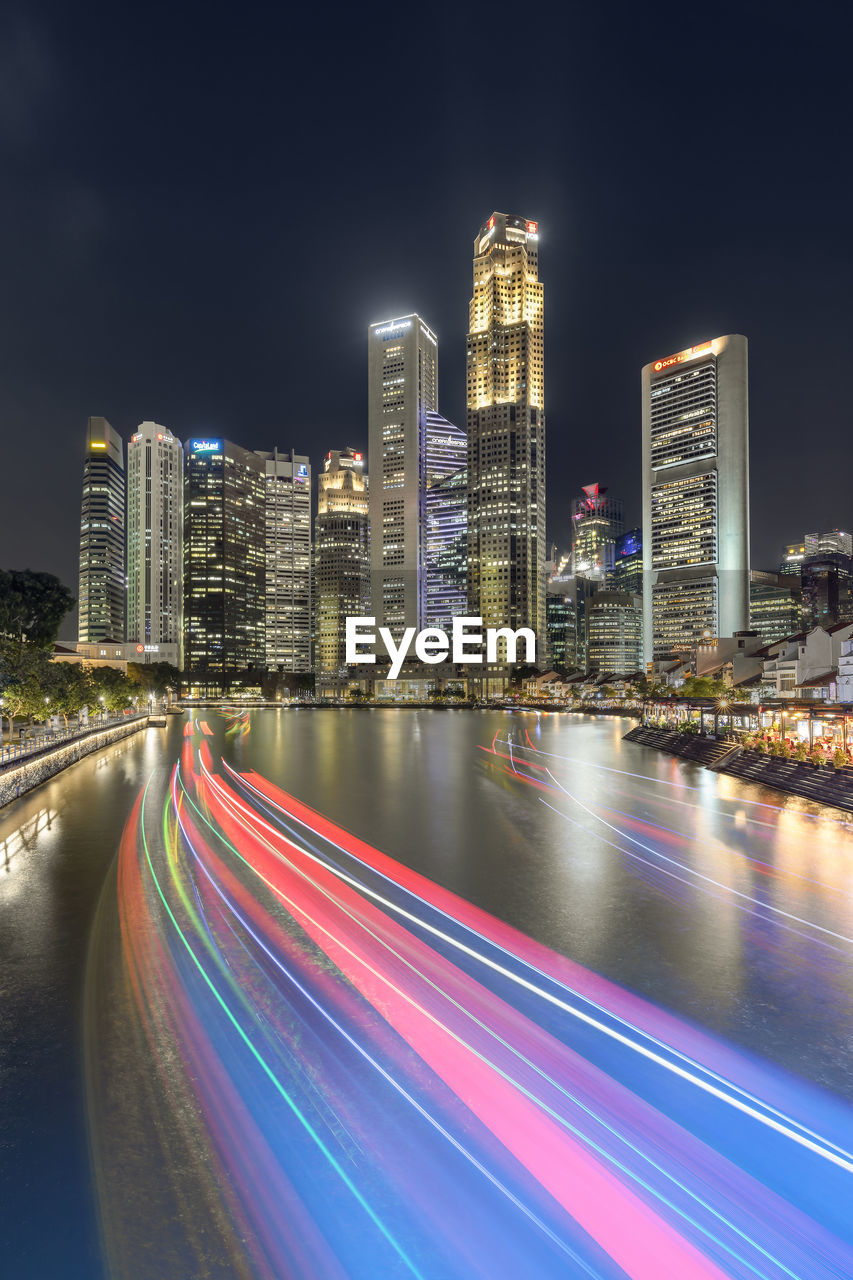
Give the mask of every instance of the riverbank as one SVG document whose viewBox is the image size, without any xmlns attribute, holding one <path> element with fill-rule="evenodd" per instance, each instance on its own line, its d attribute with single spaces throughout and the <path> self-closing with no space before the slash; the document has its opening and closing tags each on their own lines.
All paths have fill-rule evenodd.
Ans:
<svg viewBox="0 0 853 1280">
<path fill-rule="evenodd" d="M 0 772 L 0 808 L 31 791 L 86 756 L 127 737 L 148 726 L 151 717 L 145 715 L 107 729 L 94 729 L 59 746 L 50 747 L 21 761 L 7 765 Z"/>
<path fill-rule="evenodd" d="M 762 754 L 732 743 L 695 735 L 637 726 L 624 735 L 624 740 L 665 752 L 701 765 L 707 769 L 853 813 L 853 767 L 837 768 Z"/>
</svg>

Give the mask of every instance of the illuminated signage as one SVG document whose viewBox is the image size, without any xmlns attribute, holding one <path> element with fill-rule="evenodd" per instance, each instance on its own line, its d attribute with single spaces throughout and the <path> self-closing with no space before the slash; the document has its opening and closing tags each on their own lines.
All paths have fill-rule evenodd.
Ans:
<svg viewBox="0 0 853 1280">
<path fill-rule="evenodd" d="M 141 644 L 137 644 L 136 647 L 136 652 L 139 653 L 143 653 L 144 651 L 144 646 Z"/>
<path fill-rule="evenodd" d="M 527 232 L 534 235 L 538 234 L 538 225 L 536 222 L 528 221 L 526 225 Z"/>
<path fill-rule="evenodd" d="M 191 452 L 197 453 L 219 452 L 222 448 L 222 440 L 200 439 L 195 439 L 191 441 Z"/>
<path fill-rule="evenodd" d="M 354 458 L 355 456 L 355 461 L 359 462 L 363 461 L 363 455 L 360 453 L 355 453 Z"/>
<path fill-rule="evenodd" d="M 375 336 L 383 337 L 398 334 L 403 332 L 411 327 L 411 320 L 404 320 L 390 323 L 379 328 L 374 331 Z"/>
<path fill-rule="evenodd" d="M 692 347 L 664 359 L 655 362 L 653 366 L 655 371 L 660 371 L 674 365 L 681 363 L 707 351 L 711 350 L 712 346 L 711 339 L 701 344 Z"/>
<path fill-rule="evenodd" d="M 300 464 L 297 469 L 297 479 L 302 480 L 307 479 L 308 475 L 308 468 L 306 464 Z"/>
<path fill-rule="evenodd" d="M 495 218 L 493 214 L 488 221 L 488 225 L 489 229 L 493 229 L 495 225 Z"/>
<path fill-rule="evenodd" d="M 107 445 L 106 442 L 91 441 L 90 447 L 94 449 L 106 449 Z"/>
</svg>

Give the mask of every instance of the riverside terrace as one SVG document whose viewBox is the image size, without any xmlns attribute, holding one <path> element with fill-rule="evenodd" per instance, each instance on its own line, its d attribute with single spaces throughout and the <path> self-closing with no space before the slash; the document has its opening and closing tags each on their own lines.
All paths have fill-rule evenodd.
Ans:
<svg viewBox="0 0 853 1280">
<path fill-rule="evenodd" d="M 757 735 L 769 746 L 775 743 L 784 744 L 793 750 L 801 744 L 811 751 L 818 750 L 830 759 L 839 748 L 853 764 L 853 703 L 835 704 L 804 700 L 766 700 L 760 703 L 730 701 L 725 698 L 671 697 L 643 701 L 641 709 L 641 725 L 677 730 L 689 727 L 702 734 L 728 738 L 738 742 Z"/>
</svg>

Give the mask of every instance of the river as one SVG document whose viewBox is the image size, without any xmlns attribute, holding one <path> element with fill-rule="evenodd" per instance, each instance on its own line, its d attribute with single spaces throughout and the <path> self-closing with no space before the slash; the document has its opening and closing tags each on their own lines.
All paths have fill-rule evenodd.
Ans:
<svg viewBox="0 0 853 1280">
<path fill-rule="evenodd" d="M 0 1054 L 3 1259 L 15 1277 L 369 1277 L 692 1276 L 853 1275 L 853 1156 L 853 824 L 840 815 L 622 742 L 628 723 L 612 718 L 457 711 L 263 709 L 249 714 L 200 711 L 91 757 L 0 812 Z"/>
</svg>

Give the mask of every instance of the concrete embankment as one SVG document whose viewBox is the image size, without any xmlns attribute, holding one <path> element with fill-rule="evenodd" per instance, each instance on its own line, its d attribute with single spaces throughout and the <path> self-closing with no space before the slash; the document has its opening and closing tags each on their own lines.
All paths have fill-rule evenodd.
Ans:
<svg viewBox="0 0 853 1280">
<path fill-rule="evenodd" d="M 698 736 L 639 726 L 624 735 L 626 740 L 657 749 L 701 765 L 709 769 L 823 804 L 853 812 L 853 767 L 839 769 L 762 754 L 732 744 Z"/>
<path fill-rule="evenodd" d="M 145 716 L 102 730 L 94 730 L 74 740 L 46 750 L 21 761 L 16 761 L 0 769 L 0 807 L 27 793 L 85 756 L 127 737 L 148 726 L 149 717 Z"/>
</svg>

